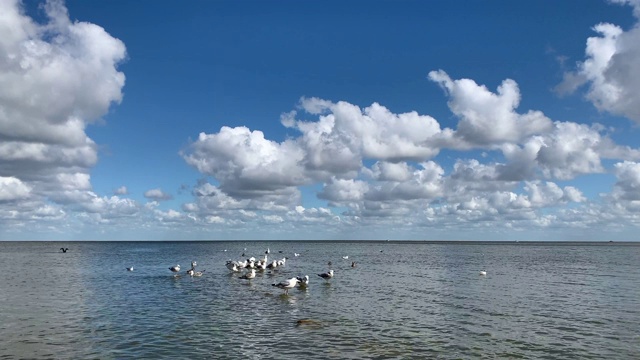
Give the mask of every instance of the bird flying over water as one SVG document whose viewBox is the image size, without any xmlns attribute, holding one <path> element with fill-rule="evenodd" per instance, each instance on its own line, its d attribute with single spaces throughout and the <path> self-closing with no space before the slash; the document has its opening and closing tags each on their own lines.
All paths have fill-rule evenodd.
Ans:
<svg viewBox="0 0 640 360">
<path fill-rule="evenodd" d="M 60 248 L 60 250 L 64 253 L 66 253 L 68 250 L 68 248 Z"/>
</svg>

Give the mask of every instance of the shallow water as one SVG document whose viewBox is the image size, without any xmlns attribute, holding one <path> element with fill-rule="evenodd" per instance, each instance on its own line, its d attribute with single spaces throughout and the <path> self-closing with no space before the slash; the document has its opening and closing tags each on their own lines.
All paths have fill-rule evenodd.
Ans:
<svg viewBox="0 0 640 360">
<path fill-rule="evenodd" d="M 0 259 L 5 273 L 0 285 L 0 359 L 36 358 L 75 359 L 175 358 L 258 359 L 309 358 L 313 359 L 504 358 L 550 359 L 639 359 L 640 351 L 640 244 L 475 243 L 410 244 L 387 242 L 71 242 L 0 242 Z M 240 260 L 243 250 L 247 256 L 262 257 L 269 246 L 271 259 L 289 258 L 284 268 L 263 274 L 250 281 L 241 280 L 224 266 L 226 259 Z M 307 290 L 293 289 L 287 295 L 270 284 L 297 275 L 310 275 L 311 283 Z M 201 278 L 174 277 L 167 267 L 181 263 L 183 274 L 193 259 L 198 261 L 198 270 L 207 270 Z M 315 275 L 326 271 L 330 260 L 336 277 L 328 282 Z M 58 250 L 62 246 L 70 248 L 66 254 Z M 480 269 L 486 269 L 487 276 L 479 276 Z M 125 271 L 127 266 L 134 266 L 134 272 Z"/>
</svg>

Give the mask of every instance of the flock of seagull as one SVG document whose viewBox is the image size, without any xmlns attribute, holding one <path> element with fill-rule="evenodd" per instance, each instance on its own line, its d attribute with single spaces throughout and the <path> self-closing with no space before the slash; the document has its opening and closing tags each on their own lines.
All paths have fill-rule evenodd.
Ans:
<svg viewBox="0 0 640 360">
<path fill-rule="evenodd" d="M 241 273 L 245 271 L 238 279 L 249 280 L 256 278 L 257 272 L 264 272 L 268 270 L 273 270 L 285 266 L 287 258 L 283 257 L 283 259 L 268 261 L 268 256 L 270 249 L 265 250 L 265 255 L 260 260 L 253 257 L 238 261 L 228 260 L 225 265 L 232 273 Z M 308 287 L 310 279 L 311 278 L 307 275 L 290 278 L 277 283 L 273 283 L 272 286 L 282 289 L 286 295 L 289 290 L 297 286 L 303 289 Z M 192 277 L 199 277 L 203 275 L 204 271 L 196 271 L 197 262 L 192 260 L 190 269 L 186 271 L 186 274 Z M 329 268 L 328 272 L 316 274 L 327 282 L 334 277 L 334 270 Z M 168 268 L 176 277 L 180 275 L 181 268 L 179 264 Z M 133 271 L 133 267 L 127 267 L 127 271 Z M 296 257 L 300 255 L 299 253 L 293 253 Z M 351 266 L 355 267 L 356 263 L 352 262 Z M 348 259 L 348 256 L 343 256 L 343 259 Z M 332 266 L 331 261 L 327 265 Z M 246 256 L 243 252 L 242 256 Z"/>
<path fill-rule="evenodd" d="M 231 272 L 241 272 L 248 271 L 239 277 L 240 279 L 249 280 L 256 278 L 256 271 L 263 272 L 267 270 L 273 270 L 285 266 L 287 258 L 285 257 L 279 260 L 273 260 L 268 263 L 268 256 L 270 250 L 268 247 L 262 259 L 257 259 L 253 257 L 238 261 L 228 260 L 225 265 Z M 272 286 L 277 287 L 284 290 L 284 294 L 288 294 L 289 290 L 298 286 L 303 289 L 308 287 L 310 279 L 308 275 L 290 278 L 277 283 L 273 283 Z M 190 269 L 186 271 L 186 274 L 192 277 L 200 277 L 204 274 L 205 270 L 200 271 L 196 271 L 197 262 L 192 260 Z M 334 270 L 330 269 L 326 272 L 317 274 L 318 276 L 327 281 L 334 277 Z M 176 275 L 174 276 L 179 276 L 181 268 L 179 264 L 167 268 Z M 488 274 L 484 269 L 478 272 L 480 276 L 485 276 Z M 128 271 L 134 271 L 133 266 L 125 268 Z M 66 253 L 69 248 L 61 248 L 60 250 Z M 356 262 L 352 261 L 351 267 L 356 267 Z M 294 253 L 295 258 L 301 255 L 298 253 Z M 345 260 L 349 258 L 348 256 L 341 257 Z M 332 265 L 330 260 L 327 265 Z M 246 256 L 243 252 L 242 256 Z"/>
<path fill-rule="evenodd" d="M 275 270 L 286 265 L 287 257 L 277 260 L 268 261 L 269 248 L 268 247 L 262 259 L 256 259 L 255 257 L 251 257 L 244 260 L 240 260 L 236 261 L 232 260 L 228 260 L 225 265 L 231 272 L 241 272 L 247 269 L 247 273 L 245 273 L 239 277 L 241 279 L 250 280 L 256 277 L 256 271 L 263 272 L 267 270 Z M 308 275 L 289 278 L 278 283 L 273 283 L 272 286 L 277 287 L 284 290 L 284 294 L 288 294 L 289 290 L 298 286 L 301 288 L 307 288 L 310 279 Z M 334 277 L 334 270 L 330 269 L 325 273 L 316 274 L 327 281 Z M 294 256 L 299 256 L 300 254 L 294 252 Z M 355 262 L 353 262 L 351 266 L 355 267 Z M 241 256 L 245 256 L 244 252 Z M 329 266 L 332 264 L 329 261 Z"/>
</svg>

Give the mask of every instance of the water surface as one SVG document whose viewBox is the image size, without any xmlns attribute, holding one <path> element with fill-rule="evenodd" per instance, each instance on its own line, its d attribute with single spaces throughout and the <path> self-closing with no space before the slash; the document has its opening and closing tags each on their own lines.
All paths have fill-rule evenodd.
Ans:
<svg viewBox="0 0 640 360">
<path fill-rule="evenodd" d="M 469 243 L 313 242 L 0 242 L 0 260 L 5 272 L 0 284 L 0 359 L 38 358 L 73 359 L 179 358 L 256 359 L 308 358 L 320 359 L 497 358 L 553 359 L 639 359 L 640 351 L 640 244 Z M 259 275 L 251 281 L 242 280 L 224 266 L 226 260 L 252 256 L 262 257 L 270 247 L 269 259 L 288 257 L 285 267 Z M 311 282 L 308 290 L 292 289 L 288 296 L 270 284 L 298 275 L 310 275 Z M 184 273 L 193 259 L 205 273 L 201 278 L 175 277 L 167 268 L 180 263 Z M 328 282 L 315 275 L 328 269 L 329 260 L 336 276 Z M 61 245 L 70 249 L 66 254 L 59 251 Z M 127 266 L 134 266 L 134 272 L 125 271 Z M 486 276 L 478 275 L 484 268 Z"/>
</svg>

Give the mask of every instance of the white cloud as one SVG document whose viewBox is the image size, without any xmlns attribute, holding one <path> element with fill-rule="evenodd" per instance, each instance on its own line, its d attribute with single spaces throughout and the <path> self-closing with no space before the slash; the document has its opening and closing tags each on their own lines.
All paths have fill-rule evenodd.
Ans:
<svg viewBox="0 0 640 360">
<path fill-rule="evenodd" d="M 584 84 L 590 85 L 585 96 L 599 110 L 626 117 L 640 123 L 640 28 L 637 23 L 630 30 L 626 31 L 615 25 L 601 22 L 592 29 L 600 36 L 588 38 L 585 52 L 586 60 L 580 62 L 574 72 L 565 73 L 563 81 L 555 89 L 561 94 L 571 93 Z M 611 2 L 633 5 L 636 18 L 640 17 L 640 3 L 636 0 L 614 0 Z"/>
<path fill-rule="evenodd" d="M 296 186 L 302 185 L 308 182 L 300 163 L 303 156 L 302 150 L 295 143 L 289 140 L 279 143 L 265 139 L 262 131 L 251 131 L 245 127 L 230 128 L 225 126 L 217 134 L 209 134 L 201 133 L 196 141 L 182 154 L 186 162 L 198 169 L 201 173 L 215 177 L 220 183 L 220 189 L 229 194 L 241 198 L 251 198 L 273 193 L 279 191 L 287 191 Z"/>
<path fill-rule="evenodd" d="M 0 4 L 0 132 L 0 178 L 15 178 L 10 182 L 3 182 L 1 193 L 11 193 L 14 200 L 22 199 L 24 208 L 54 209 L 47 201 L 60 201 L 59 205 L 72 206 L 69 201 L 80 200 L 79 209 L 92 199 L 89 171 L 97 162 L 97 145 L 85 133 L 86 126 L 100 119 L 108 110 L 111 104 L 121 102 L 125 76 L 116 68 L 125 59 L 126 51 L 123 42 L 109 35 L 102 27 L 90 23 L 70 20 L 66 9 L 61 1 L 48 1 L 43 8 L 46 16 L 41 24 L 27 16 L 21 1 L 4 0 Z"/>
<path fill-rule="evenodd" d="M 160 189 L 158 188 L 154 188 L 156 189 L 151 189 L 145 192 L 144 195 L 146 198 L 157 201 L 163 201 L 172 199 L 171 195 L 164 192 Z"/>
<path fill-rule="evenodd" d="M 29 197 L 31 192 L 31 188 L 22 182 L 18 179 L 14 177 L 0 177 L 0 201 L 9 201 L 27 198 Z"/>
<path fill-rule="evenodd" d="M 616 201 L 627 202 L 640 202 L 640 164 L 636 162 L 624 161 L 626 162 L 616 163 L 614 167 L 614 172 L 618 180 L 615 184 L 611 195 Z"/>
<path fill-rule="evenodd" d="M 117 195 L 126 195 L 128 194 L 128 190 L 126 186 L 122 186 L 114 190 L 114 194 Z"/>
<path fill-rule="evenodd" d="M 443 70 L 429 72 L 429 79 L 439 84 L 445 91 L 450 98 L 448 105 L 452 112 L 460 118 L 455 136 L 464 142 L 463 147 L 477 147 L 494 146 L 504 143 L 517 143 L 529 136 L 549 132 L 552 127 L 551 121 L 539 111 L 530 111 L 524 114 L 519 114 L 514 111 L 519 105 L 521 96 L 517 83 L 510 79 L 504 80 L 495 93 L 469 79 L 452 80 Z"/>
</svg>

